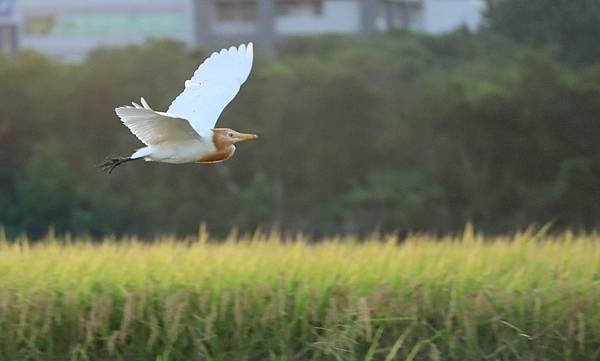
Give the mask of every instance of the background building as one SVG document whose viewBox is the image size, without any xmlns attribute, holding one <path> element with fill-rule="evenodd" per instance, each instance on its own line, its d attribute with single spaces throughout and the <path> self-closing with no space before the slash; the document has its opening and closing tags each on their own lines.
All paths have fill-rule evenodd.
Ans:
<svg viewBox="0 0 600 361">
<path fill-rule="evenodd" d="M 7 53 L 12 53 L 18 48 L 18 20 L 16 12 L 14 0 L 0 0 L 0 51 Z"/>
<path fill-rule="evenodd" d="M 0 27 L 10 26 L 10 30 L 3 30 L 0 46 L 14 48 L 18 43 L 20 47 L 33 48 L 51 57 L 72 60 L 82 58 L 93 49 L 100 47 L 113 47 L 139 43 L 151 38 L 168 38 L 183 41 L 193 46 L 204 46 L 252 40 L 265 49 L 273 49 L 278 40 L 290 36 L 324 34 L 330 33 L 357 34 L 400 28 L 429 32 L 441 32 L 451 30 L 463 24 L 476 28 L 480 18 L 480 0 L 120 0 L 0 0 Z M 5 13 L 10 15 L 2 15 L 2 9 L 11 9 Z M 13 9 L 14 1 L 17 1 L 17 10 Z M 6 18 L 10 18 L 10 25 L 6 25 Z"/>
<path fill-rule="evenodd" d="M 74 0 L 17 0 L 20 12 L 21 30 L 20 34 L 21 46 L 33 48 L 54 58 L 77 59 L 86 55 L 90 50 L 100 47 L 114 47 L 143 42 L 149 38 L 170 38 L 190 42 L 190 29 L 191 19 L 189 15 L 190 4 L 188 0 L 88 0 L 84 1 Z"/>
<path fill-rule="evenodd" d="M 197 45 L 204 45 L 215 43 L 225 43 L 230 41 L 255 39 L 264 46 L 273 47 L 277 40 L 287 36 L 332 33 L 352 33 L 356 34 L 400 28 L 428 32 L 442 32 L 451 30 L 464 24 L 472 28 L 476 27 L 479 23 L 482 4 L 480 0 L 194 0 L 194 40 Z"/>
</svg>

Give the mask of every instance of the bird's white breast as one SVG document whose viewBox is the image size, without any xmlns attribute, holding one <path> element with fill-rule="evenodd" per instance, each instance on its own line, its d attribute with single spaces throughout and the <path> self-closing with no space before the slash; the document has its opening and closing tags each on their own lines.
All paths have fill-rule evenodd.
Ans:
<svg viewBox="0 0 600 361">
<path fill-rule="evenodd" d="M 216 150 L 211 140 L 198 137 L 198 139 L 181 141 L 169 141 L 156 145 L 151 146 L 153 152 L 145 159 L 153 161 L 178 164 L 194 162 L 205 157 L 210 154 L 214 153 Z"/>
</svg>

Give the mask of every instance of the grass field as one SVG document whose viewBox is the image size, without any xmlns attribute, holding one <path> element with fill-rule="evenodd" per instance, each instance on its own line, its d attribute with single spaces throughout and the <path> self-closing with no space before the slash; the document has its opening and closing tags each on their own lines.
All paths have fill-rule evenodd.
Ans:
<svg viewBox="0 0 600 361">
<path fill-rule="evenodd" d="M 12 243 L 0 238 L 0 360 L 386 360 L 600 360 L 600 235 L 573 235 L 543 236 L 530 231 L 496 239 L 477 236 L 468 228 L 461 237 L 435 239 L 425 236 L 411 236 L 406 239 L 373 236 L 371 240 L 331 239 L 311 244 L 301 238 L 281 239 L 277 235 L 232 236 L 223 242 L 212 242 L 204 232 L 189 240 L 162 239 L 152 243 L 108 239 L 101 243 L 49 238 L 35 245 L 22 241 Z"/>
</svg>

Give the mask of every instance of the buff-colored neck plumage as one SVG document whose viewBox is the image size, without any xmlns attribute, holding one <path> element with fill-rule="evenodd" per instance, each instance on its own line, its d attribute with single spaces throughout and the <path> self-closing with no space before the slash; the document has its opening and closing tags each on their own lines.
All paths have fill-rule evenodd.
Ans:
<svg viewBox="0 0 600 361">
<path fill-rule="evenodd" d="M 202 158 L 197 162 L 201 163 L 218 163 L 224 161 L 228 159 L 232 156 L 235 151 L 234 140 L 229 134 L 231 130 L 226 128 L 218 128 L 213 130 L 213 135 L 212 140 L 214 147 L 215 151 L 209 154 Z"/>
<path fill-rule="evenodd" d="M 212 140 L 214 145 L 217 152 L 226 150 L 232 146 L 237 141 L 233 136 L 237 133 L 231 129 L 227 128 L 214 128 L 213 131 L 213 135 Z"/>
<path fill-rule="evenodd" d="M 212 130 L 213 132 L 212 141 L 215 151 L 199 160 L 199 162 L 206 163 L 214 163 L 223 161 L 229 159 L 235 151 L 235 147 L 234 144 L 241 141 L 257 139 L 258 137 L 253 134 L 240 133 L 228 128 L 216 128 Z"/>
</svg>

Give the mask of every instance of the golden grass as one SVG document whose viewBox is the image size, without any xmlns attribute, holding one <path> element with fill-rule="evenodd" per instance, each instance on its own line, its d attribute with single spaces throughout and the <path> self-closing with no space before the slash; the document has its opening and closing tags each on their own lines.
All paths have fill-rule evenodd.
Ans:
<svg viewBox="0 0 600 361">
<path fill-rule="evenodd" d="M 376 236 L 360 242 L 353 238 L 329 239 L 311 244 L 301 237 L 283 240 L 275 233 L 230 238 L 214 244 L 202 230 L 196 239 L 180 240 L 166 238 L 147 244 L 134 239 L 108 239 L 100 243 L 70 241 L 49 236 L 45 242 L 36 243 L 0 241 L 0 360 L 51 359 L 102 360 L 106 359 L 175 360 L 202 359 L 228 360 L 303 359 L 378 360 L 589 359 L 600 354 L 600 236 L 564 234 L 549 237 L 527 231 L 510 237 L 484 238 L 468 228 L 463 236 L 436 239 L 426 236 L 411 236 L 404 240 Z"/>
</svg>

